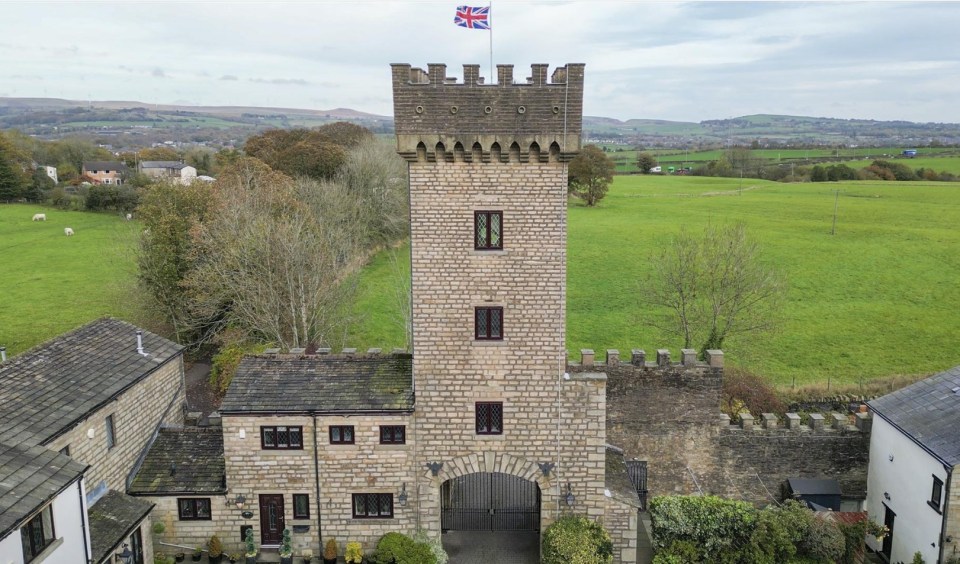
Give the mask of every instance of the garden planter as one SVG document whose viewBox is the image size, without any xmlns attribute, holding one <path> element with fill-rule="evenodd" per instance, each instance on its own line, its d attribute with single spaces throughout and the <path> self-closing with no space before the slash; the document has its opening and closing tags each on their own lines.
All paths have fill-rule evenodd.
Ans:
<svg viewBox="0 0 960 564">
<path fill-rule="evenodd" d="M 222 561 L 222 555 L 212 556 L 214 555 L 210 555 L 209 554 L 208 559 L 209 564 L 220 564 Z"/>
<path fill-rule="evenodd" d="M 175 561 L 178 562 L 183 562 L 185 559 L 185 554 L 183 553 L 176 553 L 174 556 Z"/>
<path fill-rule="evenodd" d="M 201 560 L 202 556 L 202 554 L 193 554 L 191 557 L 193 562 L 198 562 Z"/>
<path fill-rule="evenodd" d="M 337 560 L 336 558 L 331 559 L 325 558 L 323 558 L 323 564 L 336 564 Z"/>
<path fill-rule="evenodd" d="M 257 564 L 257 559 L 256 555 L 252 556 L 245 556 L 245 564 Z"/>
<path fill-rule="evenodd" d="M 293 564 L 293 557 L 292 555 L 290 556 L 280 556 L 280 564 Z"/>
</svg>

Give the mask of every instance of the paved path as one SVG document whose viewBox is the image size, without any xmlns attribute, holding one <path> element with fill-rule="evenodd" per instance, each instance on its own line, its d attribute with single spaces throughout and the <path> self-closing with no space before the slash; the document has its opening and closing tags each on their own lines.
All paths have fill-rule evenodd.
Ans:
<svg viewBox="0 0 960 564">
<path fill-rule="evenodd" d="M 490 532 L 460 531 L 450 531 L 442 535 L 443 546 L 449 556 L 449 564 L 537 564 L 539 560 L 539 535 L 535 532 L 496 531 Z"/>
</svg>

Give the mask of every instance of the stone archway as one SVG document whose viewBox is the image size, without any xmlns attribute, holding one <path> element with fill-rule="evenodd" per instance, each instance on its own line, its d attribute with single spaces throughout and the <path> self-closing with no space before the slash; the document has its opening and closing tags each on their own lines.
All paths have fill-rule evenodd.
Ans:
<svg viewBox="0 0 960 564">
<path fill-rule="evenodd" d="M 456 477 L 445 481 L 441 488 L 441 531 L 530 531 L 539 532 L 541 498 L 539 484 L 519 477 L 499 472 L 479 472 Z"/>
</svg>

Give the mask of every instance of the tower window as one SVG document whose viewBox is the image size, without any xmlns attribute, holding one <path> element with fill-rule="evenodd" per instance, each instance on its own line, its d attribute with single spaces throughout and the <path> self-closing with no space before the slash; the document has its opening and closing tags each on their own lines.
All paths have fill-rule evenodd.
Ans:
<svg viewBox="0 0 960 564">
<path fill-rule="evenodd" d="M 503 433 L 503 406 L 502 402 L 479 402 L 475 404 L 476 420 L 476 433 L 479 435 L 499 435 Z"/>
<path fill-rule="evenodd" d="M 476 340 L 503 340 L 503 307 L 477 307 L 475 310 L 475 336 Z"/>
<path fill-rule="evenodd" d="M 502 211 L 476 211 L 474 216 L 475 250 L 502 250 L 503 246 L 502 241 Z"/>
</svg>

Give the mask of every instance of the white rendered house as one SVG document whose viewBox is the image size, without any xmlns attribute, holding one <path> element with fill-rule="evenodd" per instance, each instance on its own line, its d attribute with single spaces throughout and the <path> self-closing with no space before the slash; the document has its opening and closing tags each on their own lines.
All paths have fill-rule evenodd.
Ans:
<svg viewBox="0 0 960 564">
<path fill-rule="evenodd" d="M 869 402 L 875 416 L 871 435 L 867 507 L 871 519 L 888 527 L 891 531 L 880 541 L 868 537 L 868 544 L 890 563 L 911 562 L 916 552 L 920 552 L 926 563 L 942 563 L 960 554 L 960 486 L 954 483 L 954 474 L 960 461 L 960 366 Z"/>
</svg>

